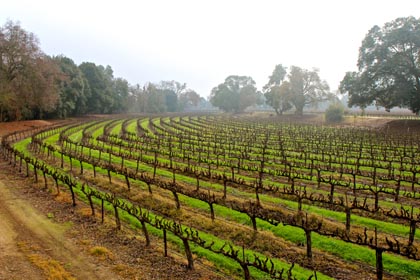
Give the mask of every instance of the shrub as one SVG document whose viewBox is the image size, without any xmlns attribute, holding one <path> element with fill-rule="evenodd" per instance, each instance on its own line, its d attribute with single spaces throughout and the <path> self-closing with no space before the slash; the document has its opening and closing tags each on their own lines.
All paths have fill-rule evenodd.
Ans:
<svg viewBox="0 0 420 280">
<path fill-rule="evenodd" d="M 101 260 L 103 260 L 108 259 L 106 258 L 112 259 L 112 254 L 107 248 L 100 246 L 94 246 L 89 250 L 90 254 L 97 257 Z"/>
<path fill-rule="evenodd" d="M 338 103 L 333 103 L 335 104 L 331 104 L 327 109 L 325 113 L 325 118 L 327 122 L 333 122 L 337 123 L 343 121 L 344 117 L 344 108 L 342 104 Z"/>
</svg>

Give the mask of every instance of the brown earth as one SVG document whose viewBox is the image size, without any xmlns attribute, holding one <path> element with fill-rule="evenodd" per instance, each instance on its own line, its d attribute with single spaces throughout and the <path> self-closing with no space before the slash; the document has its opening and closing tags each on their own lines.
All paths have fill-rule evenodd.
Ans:
<svg viewBox="0 0 420 280">
<path fill-rule="evenodd" d="M 223 279 L 231 277 L 214 272 L 212 268 L 197 261 L 196 268 L 193 272 L 186 270 L 185 257 L 171 250 L 170 257 L 162 257 L 161 241 L 155 239 L 151 248 L 145 248 L 143 238 L 131 232 L 127 229 L 117 232 L 111 220 L 102 225 L 99 218 L 95 219 L 88 215 L 90 209 L 80 202 L 74 209 L 69 202 L 70 198 L 63 193 L 58 195 L 44 189 L 26 177 L 0 158 L 0 280 L 11 279 L 133 279 Z M 359 120 L 351 119 L 342 124 L 386 129 L 401 129 L 405 131 L 420 131 L 420 121 L 415 121 L 380 119 L 373 118 Z M 24 122 L 0 123 L 0 138 L 9 132 L 51 124 L 45 121 L 28 121 Z M 318 122 L 315 118 L 311 123 Z M 305 121 L 311 122 L 311 117 Z"/>
</svg>

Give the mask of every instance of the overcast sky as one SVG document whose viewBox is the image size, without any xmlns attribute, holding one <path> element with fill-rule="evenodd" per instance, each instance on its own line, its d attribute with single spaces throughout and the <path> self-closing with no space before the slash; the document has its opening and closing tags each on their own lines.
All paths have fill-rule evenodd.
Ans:
<svg viewBox="0 0 420 280">
<path fill-rule="evenodd" d="M 355 0 L 351 1 L 327 0 L 296 0 L 290 1 L 272 0 L 149 0 L 79 1 L 5 0 L 0 4 L 0 25 L 4 25 L 7 20 L 19 21 L 23 29 L 35 33 L 40 41 L 41 49 L 48 55 L 64 55 L 71 58 L 78 64 L 82 62 L 92 62 L 113 68 L 115 77 L 126 78 L 132 85 L 165 80 L 174 80 L 184 83 L 204 97 L 208 96 L 212 88 L 223 82 L 228 75 L 250 75 L 256 82 L 259 89 L 266 83 L 276 64 L 293 65 L 306 69 L 319 68 L 321 79 L 327 81 L 332 90 L 336 90 L 346 71 L 356 71 L 358 50 L 368 30 L 375 25 L 382 25 L 399 17 L 420 16 L 420 0 Z"/>
</svg>

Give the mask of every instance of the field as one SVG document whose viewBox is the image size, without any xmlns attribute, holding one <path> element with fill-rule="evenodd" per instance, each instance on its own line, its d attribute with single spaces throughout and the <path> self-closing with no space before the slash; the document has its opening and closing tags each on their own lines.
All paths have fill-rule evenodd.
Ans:
<svg viewBox="0 0 420 280">
<path fill-rule="evenodd" d="M 36 128 L 3 136 L 1 153 L 16 171 L 33 179 L 41 188 L 57 195 L 67 193 L 70 208 L 85 204 L 85 215 L 96 223 L 106 223 L 107 218 L 113 220 L 116 229 L 131 232 L 146 248 L 185 264 L 185 274 L 194 278 L 203 266 L 212 272 L 200 277 L 245 279 L 418 279 L 420 272 L 419 234 L 416 230 L 420 221 L 419 208 L 420 169 L 419 134 L 418 123 L 414 120 L 394 121 L 386 120 L 358 121 L 354 118 L 339 126 L 328 126 L 315 120 L 282 118 L 260 116 L 185 115 L 181 116 L 131 116 L 62 122 L 43 128 Z"/>
</svg>

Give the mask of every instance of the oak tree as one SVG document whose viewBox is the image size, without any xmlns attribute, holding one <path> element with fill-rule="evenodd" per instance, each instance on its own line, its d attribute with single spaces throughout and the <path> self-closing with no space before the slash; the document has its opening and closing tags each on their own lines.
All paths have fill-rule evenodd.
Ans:
<svg viewBox="0 0 420 280">
<path fill-rule="evenodd" d="M 266 99 L 266 103 L 274 109 L 277 115 L 282 115 L 286 111 L 292 108 L 290 92 L 290 83 L 284 80 L 286 76 L 287 72 L 287 68 L 281 64 L 277 64 L 272 74 L 269 78 L 269 82 L 265 85 L 263 89 L 265 98 Z"/>
<path fill-rule="evenodd" d="M 340 92 L 349 94 L 349 106 L 359 106 L 363 108 L 372 104 L 383 107 L 388 111 L 394 107 L 399 107 L 408 108 L 417 114 L 420 112 L 420 20 L 413 17 L 407 17 L 405 18 L 399 18 L 387 23 L 382 27 L 376 26 L 372 27 L 362 42 L 359 52 L 358 65 L 358 72 L 347 72 L 340 84 Z"/>
<path fill-rule="evenodd" d="M 40 50 L 38 40 L 34 34 L 26 31 L 18 24 L 8 20 L 3 27 L 0 27 L 0 121 L 9 120 L 15 120 L 33 118 L 43 118 L 45 113 L 54 110 L 59 98 L 55 81 L 60 77 L 60 71 L 54 62 Z"/>
<path fill-rule="evenodd" d="M 257 100 L 257 90 L 255 86 L 255 81 L 251 77 L 247 76 L 240 76 L 232 75 L 227 77 L 223 83 L 212 89 L 210 97 L 210 101 L 213 106 L 217 107 L 226 112 L 230 112 L 237 113 L 242 112 L 248 107 L 256 104 Z"/>
</svg>

